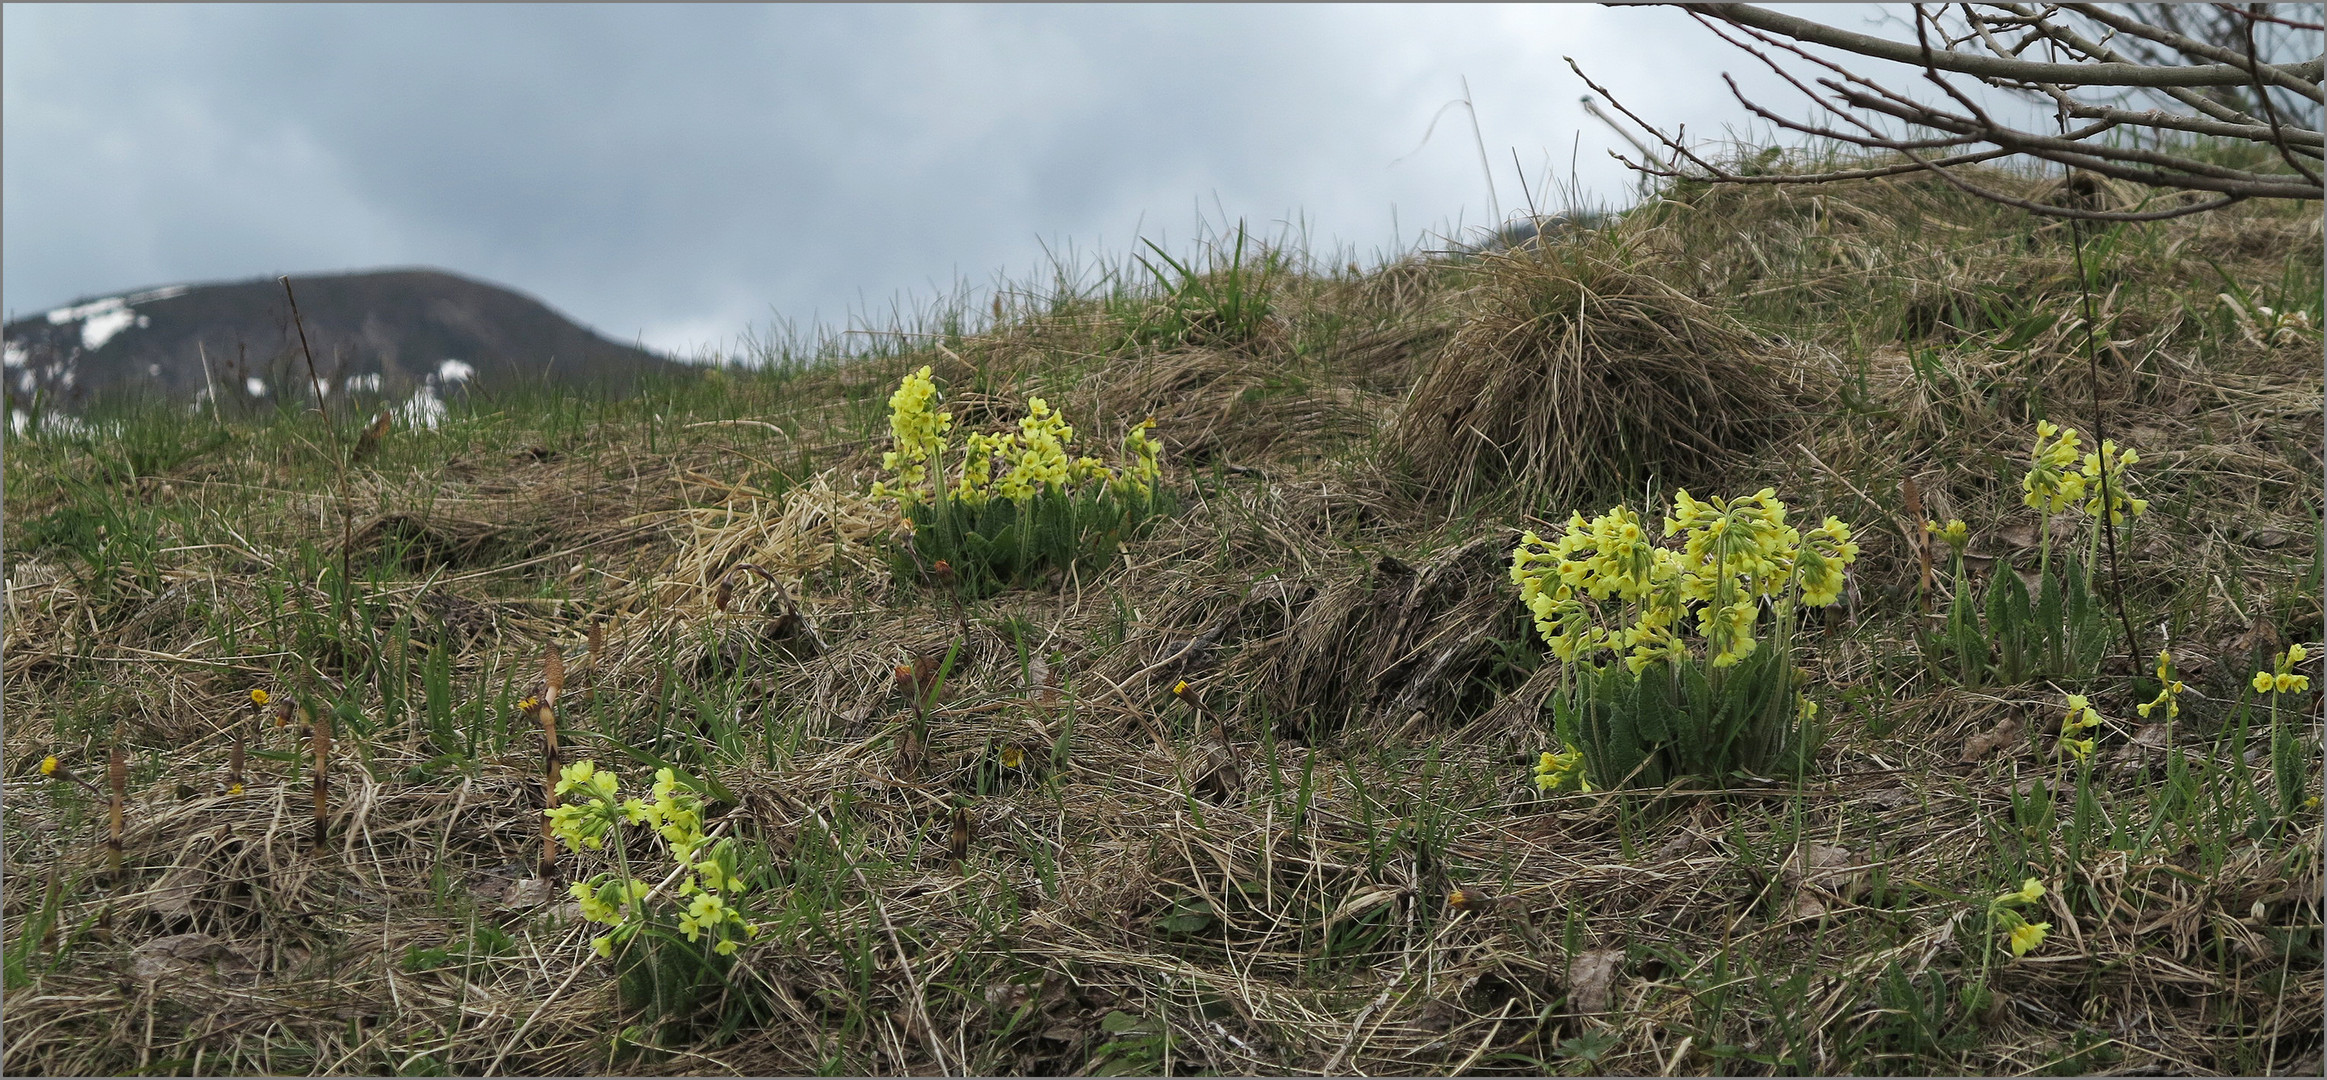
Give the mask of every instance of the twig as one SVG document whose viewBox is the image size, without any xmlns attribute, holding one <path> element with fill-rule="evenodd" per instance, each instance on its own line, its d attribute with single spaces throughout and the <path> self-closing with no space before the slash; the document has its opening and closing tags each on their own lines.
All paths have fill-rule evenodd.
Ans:
<svg viewBox="0 0 2327 1080">
<path fill-rule="evenodd" d="M 2084 317 L 2084 344 L 2088 367 L 2099 477 L 2100 509 L 2097 524 L 2102 531 L 2109 561 L 2112 601 L 2121 622 L 2128 656 L 2137 671 L 2140 663 L 2139 641 L 2126 609 L 2116 539 L 2116 505 L 2111 496 L 2109 448 L 2105 425 L 2106 414 L 2102 403 L 2095 337 L 2097 327 L 2090 281 L 2082 246 L 2082 226 L 2073 219 L 2070 224 Z"/>
</svg>

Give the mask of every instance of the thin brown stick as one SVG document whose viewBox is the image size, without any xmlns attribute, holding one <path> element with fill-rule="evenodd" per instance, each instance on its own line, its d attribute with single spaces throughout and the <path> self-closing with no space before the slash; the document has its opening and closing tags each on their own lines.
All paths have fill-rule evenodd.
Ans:
<svg viewBox="0 0 2327 1080">
<path fill-rule="evenodd" d="M 1912 475 L 1902 479 L 1902 489 L 1913 530 L 1909 532 L 1907 538 L 1916 551 L 1920 569 L 1919 595 L 1921 611 L 1925 614 L 1932 612 L 1933 565 L 1929 534 L 1922 524 L 1927 520 L 1918 485 Z"/>
<path fill-rule="evenodd" d="M 124 841 L 124 820 L 127 776 L 126 757 L 120 743 L 121 734 L 117 727 L 115 741 L 109 752 L 108 769 L 109 806 L 107 848 L 109 869 L 115 881 L 119 882 L 122 872 Z"/>
<path fill-rule="evenodd" d="M 2141 654 L 2138 638 L 2124 604 L 2124 594 L 2114 524 L 2114 504 L 2111 497 L 2107 456 L 2109 445 L 2106 433 L 2106 417 L 2101 395 L 2095 336 L 2097 329 L 2091 286 L 2082 245 L 2082 225 L 2071 219 L 2071 233 L 2084 316 L 2084 341 L 2091 395 L 2096 453 L 2102 455 L 2099 473 L 2100 510 L 2097 525 L 2102 530 L 2109 563 L 2111 598 L 2124 633 L 2125 646 L 2135 670 L 2139 669 Z"/>
<path fill-rule="evenodd" d="M 605 620 L 603 616 L 594 616 L 588 626 L 587 649 L 588 665 L 585 677 L 588 697 L 594 701 L 596 695 L 599 671 L 603 653 Z"/>
<path fill-rule="evenodd" d="M 333 731 L 328 710 L 319 714 L 313 714 L 310 725 L 310 744 L 313 756 L 312 798 L 313 802 L 313 845 L 319 849 L 326 847 L 329 841 L 329 764 L 332 747 Z"/>
<path fill-rule="evenodd" d="M 536 716 L 540 724 L 543 746 L 544 773 L 543 784 L 545 807 L 556 807 L 558 798 L 556 790 L 560 768 L 555 707 L 544 700 L 536 707 Z M 547 879 L 555 875 L 559 846 L 549 818 L 545 814 L 541 820 L 543 851 L 538 873 L 540 877 Z"/>
<path fill-rule="evenodd" d="M 333 456 L 342 521 L 342 542 L 339 549 L 339 605 L 345 645 L 353 645 L 356 636 L 352 598 L 352 504 L 349 497 L 348 467 L 350 452 L 339 444 L 338 431 L 332 420 L 289 277 L 284 276 L 278 279 L 283 286 L 300 341 L 318 412 L 333 443 Z"/>
</svg>

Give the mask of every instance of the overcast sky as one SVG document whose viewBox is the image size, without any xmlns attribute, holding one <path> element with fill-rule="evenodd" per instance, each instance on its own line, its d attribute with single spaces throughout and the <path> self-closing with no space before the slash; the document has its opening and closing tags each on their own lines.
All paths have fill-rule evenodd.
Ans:
<svg viewBox="0 0 2327 1080">
<path fill-rule="evenodd" d="M 1368 260 L 1493 216 L 1469 116 L 1446 107 L 1468 82 L 1503 214 L 1523 208 L 1519 166 L 1540 205 L 1546 178 L 1620 204 L 1632 179 L 1605 154 L 1618 138 L 1577 105 L 1586 88 L 1560 59 L 1570 54 L 1640 113 L 1708 135 L 1746 120 L 1720 81 L 1723 70 L 1789 109 L 1798 102 L 1685 14 L 1664 8 L 1379 6 L 175 6 L 7 4 L 0 12 L 0 303 L 12 316 L 149 286 L 402 265 L 431 265 L 517 288 L 612 336 L 687 355 L 777 324 L 841 326 L 996 279 L 1042 277 L 1046 249 L 1122 256 L 1143 235 L 1183 251 L 1200 228 L 1240 220 L 1268 236 L 1305 220 L 1312 250 Z M 1875 7 L 1823 7 L 1825 21 L 1872 31 Z"/>
</svg>

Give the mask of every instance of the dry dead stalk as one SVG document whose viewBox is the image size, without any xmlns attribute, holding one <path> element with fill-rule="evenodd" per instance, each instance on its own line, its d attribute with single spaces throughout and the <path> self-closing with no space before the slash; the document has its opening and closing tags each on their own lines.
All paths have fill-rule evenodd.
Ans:
<svg viewBox="0 0 2327 1080">
<path fill-rule="evenodd" d="M 115 744 L 110 748 L 108 766 L 109 808 L 107 848 L 109 868 L 115 880 L 119 880 L 122 872 L 124 825 L 124 813 L 127 773 L 125 754 L 120 744 L 120 734 L 117 730 Z"/>
<path fill-rule="evenodd" d="M 226 781 L 226 794 L 237 795 L 243 791 L 246 757 L 246 746 L 247 736 L 242 722 L 238 720 L 235 725 Z"/>
<path fill-rule="evenodd" d="M 332 747 L 333 732 L 329 712 L 310 714 L 310 741 L 313 757 L 313 845 L 319 849 L 328 846 L 329 780 L 329 763 Z M 303 704 L 300 708 L 303 714 L 310 712 Z"/>
<path fill-rule="evenodd" d="M 535 714 L 541 729 L 544 769 L 543 778 L 544 808 L 551 808 L 558 804 L 557 788 L 560 766 L 555 700 L 564 686 L 564 668 L 562 655 L 553 643 L 546 648 L 543 660 L 545 696 L 536 706 Z M 544 880 L 555 875 L 559 844 L 546 814 L 541 820 L 542 854 L 538 873 Z"/>
</svg>

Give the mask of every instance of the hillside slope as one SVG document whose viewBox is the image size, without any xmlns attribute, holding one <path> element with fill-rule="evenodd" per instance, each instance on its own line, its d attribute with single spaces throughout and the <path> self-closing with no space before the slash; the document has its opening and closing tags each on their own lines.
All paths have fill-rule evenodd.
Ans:
<svg viewBox="0 0 2327 1080">
<path fill-rule="evenodd" d="M 2322 1045 L 2321 702 L 2322 247 L 2316 208 L 2250 204 L 2202 217 L 2083 233 L 1911 177 L 1811 189 L 1676 189 L 1636 211 L 1523 248 L 1344 268 L 1230 245 L 1156 287 L 1017 292 L 858 354 L 644 384 L 624 401 L 536 390 L 450 403 L 440 423 L 365 440 L 360 416 L 126 411 L 11 441 L 6 464 L 5 996 L 8 1074 L 1338 1074 L 2320 1074 Z M 1700 499 L 1775 491 L 1802 532 L 1847 523 L 1857 553 L 1833 600 L 1786 633 L 1760 599 L 1691 609 L 1666 689 L 1783 680 L 1754 715 L 1786 725 L 1792 755 L 1643 782 L 1556 702 L 1626 664 L 1563 665 L 1511 576 L 1514 548 L 1619 505 L 1656 537 L 1683 487 Z M 2140 451 L 2116 487 L 2148 502 L 2106 545 L 2078 506 L 2030 508 L 2031 447 L 2055 423 Z M 874 488 L 957 487 L 969 436 L 1060 451 L 1013 461 L 1081 478 L 1083 504 L 955 499 L 941 519 Z M 1699 619 L 1727 610 L 1760 650 L 1694 683 Z M 1631 551 L 1651 570 L 1687 555 L 1677 541 Z M 2072 609 L 2056 640 L 2006 631 Z M 1982 183 L 2044 198 L 2040 182 L 1995 174 Z M 1659 762 L 1709 749 L 1666 737 Z M 545 806 L 573 816 L 545 845 Z"/>
</svg>

